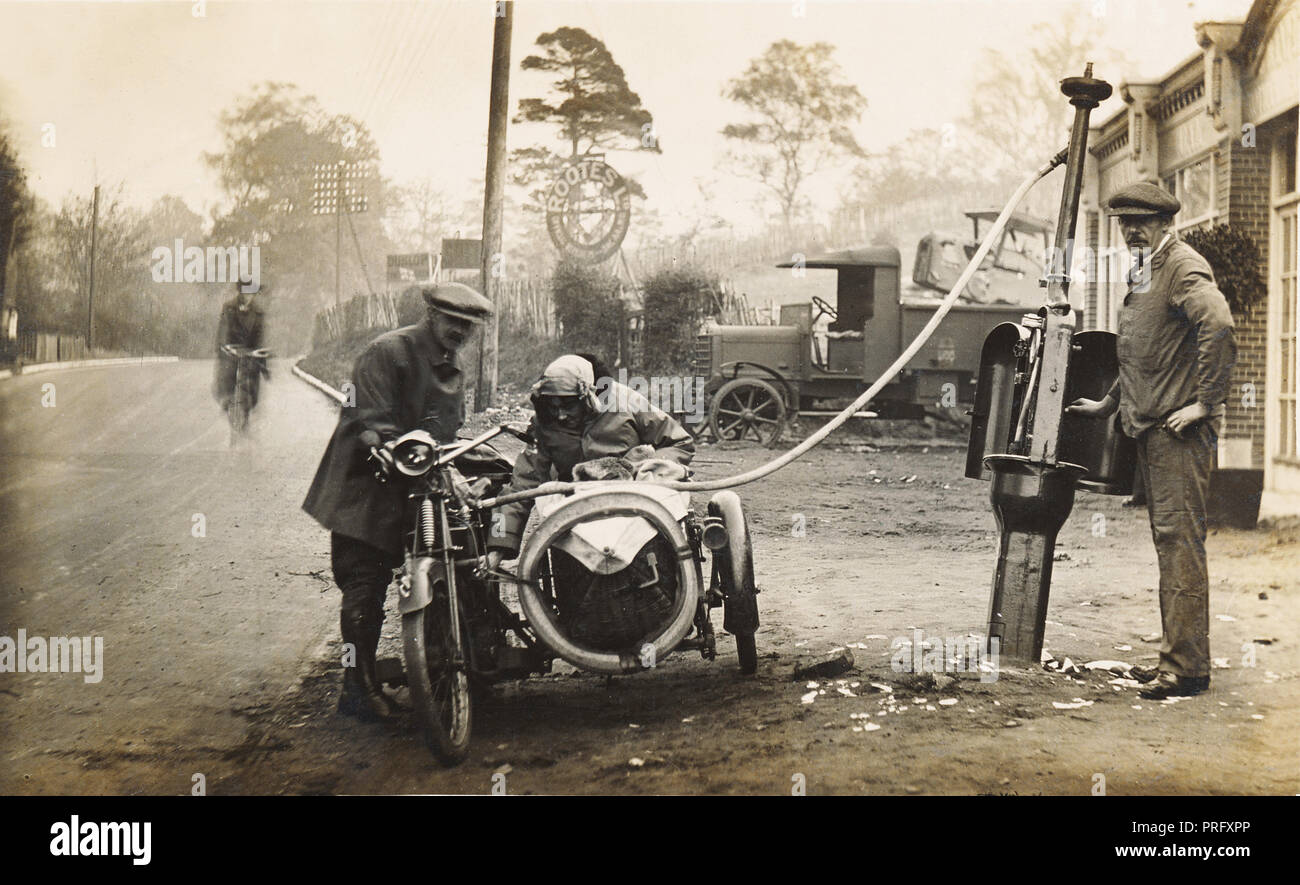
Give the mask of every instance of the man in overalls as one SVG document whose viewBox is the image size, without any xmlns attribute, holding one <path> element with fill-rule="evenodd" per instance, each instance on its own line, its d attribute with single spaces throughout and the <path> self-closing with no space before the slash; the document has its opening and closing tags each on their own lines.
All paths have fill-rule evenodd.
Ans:
<svg viewBox="0 0 1300 885">
<path fill-rule="evenodd" d="M 1208 581 L 1206 554 L 1206 502 L 1210 475 L 1236 355 L 1232 316 L 1205 259 L 1172 232 L 1173 218 L 1182 205 L 1157 184 L 1139 183 L 1122 188 L 1109 201 L 1110 214 L 1117 216 L 1124 239 L 1137 258 L 1119 317 L 1118 344 L 1119 378 L 1103 401 L 1078 399 L 1067 410 L 1088 417 L 1109 417 L 1118 409 L 1123 431 L 1136 440 L 1150 523 L 1160 571 L 1159 586 L 1163 639 L 1155 682 L 1140 696 L 1150 699 L 1197 695 L 1208 688 L 1210 675 Z"/>
</svg>

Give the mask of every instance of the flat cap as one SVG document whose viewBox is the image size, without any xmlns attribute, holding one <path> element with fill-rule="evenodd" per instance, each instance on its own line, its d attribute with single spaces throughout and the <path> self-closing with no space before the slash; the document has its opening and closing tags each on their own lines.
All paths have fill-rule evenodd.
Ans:
<svg viewBox="0 0 1300 885">
<path fill-rule="evenodd" d="M 1151 182 L 1140 182 L 1125 186 L 1111 196 L 1108 202 L 1109 215 L 1175 215 L 1181 208 L 1181 203 L 1163 188 Z"/>
<path fill-rule="evenodd" d="M 452 316 L 478 323 L 484 321 L 494 313 L 491 301 L 468 286 L 457 282 L 446 282 L 431 286 L 424 287 L 421 291 L 426 304 Z"/>
</svg>

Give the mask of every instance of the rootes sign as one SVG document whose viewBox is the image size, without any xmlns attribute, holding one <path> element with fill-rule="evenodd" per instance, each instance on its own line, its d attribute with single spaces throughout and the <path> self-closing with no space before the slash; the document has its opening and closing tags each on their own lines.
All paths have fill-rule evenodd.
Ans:
<svg viewBox="0 0 1300 885">
<path fill-rule="evenodd" d="M 546 202 L 548 234 L 554 244 L 565 256 L 594 263 L 606 260 L 617 252 L 629 228 L 630 216 L 630 196 L 626 184 L 618 173 L 599 159 L 584 158 L 565 166 L 552 187 Z"/>
</svg>

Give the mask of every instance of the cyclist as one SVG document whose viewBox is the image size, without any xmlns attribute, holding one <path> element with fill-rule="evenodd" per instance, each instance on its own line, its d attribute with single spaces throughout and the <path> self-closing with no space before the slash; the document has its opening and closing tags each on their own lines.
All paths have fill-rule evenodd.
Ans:
<svg viewBox="0 0 1300 885">
<path fill-rule="evenodd" d="M 254 350 L 262 347 L 265 323 L 264 310 L 254 297 L 262 291 L 257 285 L 241 281 L 236 283 L 236 296 L 223 304 L 216 341 L 217 361 L 214 382 L 214 395 L 224 411 L 228 411 L 235 391 L 238 359 L 223 349 L 228 345 Z M 262 360 L 259 372 L 250 374 L 249 383 L 250 394 L 249 407 L 250 412 L 257 402 L 261 374 L 269 377 L 269 371 Z"/>
</svg>

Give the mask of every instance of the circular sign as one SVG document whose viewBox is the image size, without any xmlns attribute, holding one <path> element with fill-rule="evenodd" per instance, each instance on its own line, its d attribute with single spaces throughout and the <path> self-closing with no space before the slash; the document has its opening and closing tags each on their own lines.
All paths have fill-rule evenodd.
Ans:
<svg viewBox="0 0 1300 885">
<path fill-rule="evenodd" d="M 608 259 L 617 252 L 629 228 L 631 209 L 629 191 L 621 176 L 601 160 L 586 158 L 566 165 L 555 181 L 546 200 L 548 234 L 556 247 L 567 256 L 594 263 Z"/>
</svg>

